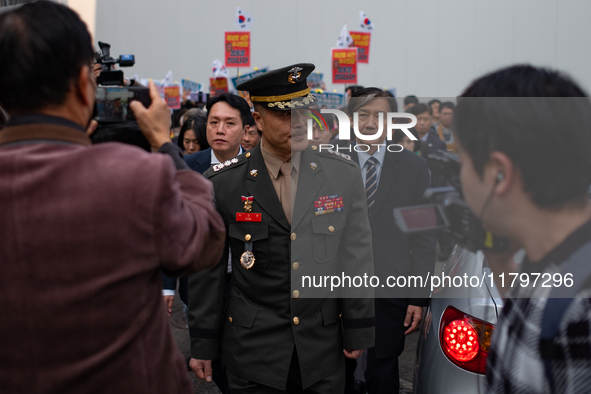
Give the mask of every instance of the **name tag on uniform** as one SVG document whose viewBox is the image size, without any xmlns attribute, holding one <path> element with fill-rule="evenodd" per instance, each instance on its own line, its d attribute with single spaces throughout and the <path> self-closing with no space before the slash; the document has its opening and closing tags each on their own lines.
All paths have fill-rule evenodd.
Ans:
<svg viewBox="0 0 591 394">
<path fill-rule="evenodd" d="M 237 212 L 236 215 L 236 221 L 239 222 L 261 222 L 262 213 L 245 213 Z"/>
<path fill-rule="evenodd" d="M 252 213 L 252 205 L 254 201 L 254 196 L 242 196 L 241 199 L 244 204 L 244 213 L 240 212 L 236 212 L 236 222 L 261 222 L 261 218 L 262 214 L 260 213 Z"/>
</svg>

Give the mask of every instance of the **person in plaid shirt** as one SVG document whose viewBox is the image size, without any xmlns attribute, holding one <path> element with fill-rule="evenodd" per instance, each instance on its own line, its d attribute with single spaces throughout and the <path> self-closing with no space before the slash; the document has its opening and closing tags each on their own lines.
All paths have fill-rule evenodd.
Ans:
<svg viewBox="0 0 591 394">
<path fill-rule="evenodd" d="M 572 267 L 591 262 L 591 207 L 587 194 L 591 180 L 591 104 L 582 89 L 567 77 L 556 71 L 528 66 L 513 66 L 489 74 L 474 81 L 459 98 L 454 120 L 461 167 L 460 177 L 464 196 L 472 211 L 493 234 L 508 238 L 515 247 L 503 254 L 486 254 L 498 288 L 507 298 L 492 338 L 487 364 L 486 384 L 488 393 L 581 393 L 591 391 L 591 282 L 586 275 L 566 276 Z M 558 333 L 551 338 L 552 354 L 550 360 L 542 348 L 542 327 L 548 322 L 543 318 L 549 298 L 555 296 L 556 287 L 566 290 L 573 282 L 578 290 L 561 303 L 565 308 L 549 307 L 549 316 L 559 316 Z M 513 254 L 520 246 L 526 255 L 519 265 L 513 261 Z M 509 273 L 520 272 L 517 282 Z"/>
</svg>

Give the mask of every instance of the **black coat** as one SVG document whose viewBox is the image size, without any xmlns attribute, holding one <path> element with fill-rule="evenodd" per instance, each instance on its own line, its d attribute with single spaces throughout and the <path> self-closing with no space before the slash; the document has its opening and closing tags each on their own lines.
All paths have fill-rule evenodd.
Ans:
<svg viewBox="0 0 591 394">
<path fill-rule="evenodd" d="M 445 151 L 447 150 L 447 146 L 445 142 L 440 139 L 434 132 L 429 131 L 428 136 L 426 141 L 421 141 L 422 145 L 421 146 L 420 154 L 423 158 L 427 159 L 429 154 L 438 152 L 439 150 Z M 444 176 L 439 174 L 434 173 L 431 170 L 431 187 L 443 187 L 448 185 L 448 184 Z"/>
<path fill-rule="evenodd" d="M 384 283 L 388 276 L 408 275 L 420 275 L 425 277 L 429 271 L 433 271 L 436 259 L 435 233 L 404 234 L 393 221 L 393 208 L 425 204 L 423 197 L 425 190 L 430 187 L 429 173 L 425 159 L 407 150 L 400 152 L 386 152 L 370 221 L 372 236 L 375 274 L 380 277 L 380 282 Z M 429 290 L 401 288 L 377 288 L 375 293 L 376 331 L 376 354 L 378 358 L 398 357 L 403 349 L 405 328 L 403 324 L 408 305 L 427 306 Z M 351 155 L 353 161 L 359 163 L 358 155 L 353 149 L 349 152 L 342 149 L 338 151 Z M 345 142 L 340 146 L 348 146 Z"/>
</svg>

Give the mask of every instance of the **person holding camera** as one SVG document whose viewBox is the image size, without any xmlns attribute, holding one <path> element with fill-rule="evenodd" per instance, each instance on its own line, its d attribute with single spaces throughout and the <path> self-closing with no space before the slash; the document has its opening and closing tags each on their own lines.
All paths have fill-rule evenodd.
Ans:
<svg viewBox="0 0 591 394">
<path fill-rule="evenodd" d="M 496 281 L 495 285 L 507 297 L 493 335 L 487 362 L 487 393 L 588 393 L 591 377 L 591 208 L 587 194 L 591 179 L 591 103 L 580 87 L 559 72 L 528 66 L 514 66 L 483 76 L 472 83 L 459 98 L 454 117 L 461 165 L 460 177 L 463 194 L 470 208 L 486 229 L 513 242 L 515 248 L 503 254 L 486 254 Z M 518 268 L 512 256 L 518 246 L 524 249 L 526 256 Z M 520 273 L 518 281 L 512 285 L 509 274 Z"/>
<path fill-rule="evenodd" d="M 142 131 L 156 153 L 152 154 L 132 146 L 115 143 L 92 145 L 86 129 L 92 117 L 95 100 L 96 84 L 92 71 L 93 49 L 87 27 L 72 10 L 55 2 L 43 1 L 25 5 L 0 15 L 0 104 L 10 115 L 9 123 L 0 132 L 0 257 L 0 304 L 3 308 L 0 330 L 0 391 L 4 393 L 192 393 L 182 356 L 175 345 L 161 297 L 160 269 L 172 275 L 185 275 L 211 266 L 219 261 L 225 239 L 224 223 L 212 204 L 212 184 L 185 165 L 181 152 L 169 139 L 170 116 L 166 103 L 160 98 L 154 84 L 150 86 L 151 105 L 147 108 L 137 101 L 130 104 Z"/>
</svg>

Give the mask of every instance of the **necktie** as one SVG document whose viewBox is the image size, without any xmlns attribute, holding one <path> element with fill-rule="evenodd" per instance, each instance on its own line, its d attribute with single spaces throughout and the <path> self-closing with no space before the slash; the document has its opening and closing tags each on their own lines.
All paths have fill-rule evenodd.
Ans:
<svg viewBox="0 0 591 394">
<path fill-rule="evenodd" d="M 365 185 L 367 202 L 368 208 L 368 215 L 371 216 L 373 206 L 375 202 L 375 198 L 377 189 L 377 180 L 378 182 L 376 165 L 379 161 L 374 157 L 370 157 L 365 164 L 367 168 Z"/>
<path fill-rule="evenodd" d="M 289 224 L 291 224 L 291 173 L 292 167 L 290 162 L 286 162 L 281 164 L 280 173 L 281 171 L 282 176 L 280 179 L 281 200 L 281 204 Z"/>
</svg>

